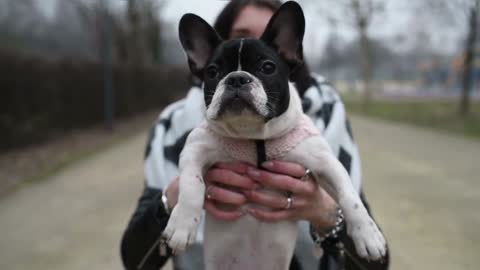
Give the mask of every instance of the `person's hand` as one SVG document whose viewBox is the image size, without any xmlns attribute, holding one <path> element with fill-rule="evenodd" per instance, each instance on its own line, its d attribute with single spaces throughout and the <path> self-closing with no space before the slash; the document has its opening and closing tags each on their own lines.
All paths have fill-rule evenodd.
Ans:
<svg viewBox="0 0 480 270">
<path fill-rule="evenodd" d="M 218 219 L 226 221 L 232 221 L 237 219 L 244 214 L 239 208 L 247 202 L 247 200 L 242 190 L 250 190 L 259 186 L 246 175 L 249 165 L 239 162 L 236 163 L 218 163 L 213 167 L 207 171 L 205 178 L 206 188 L 205 186 L 206 197 L 204 207 L 209 214 Z M 179 177 L 175 177 L 168 186 L 164 192 L 167 197 L 169 209 L 172 209 L 178 203 L 179 185 Z"/>
<path fill-rule="evenodd" d="M 240 208 L 247 202 L 247 198 L 244 194 L 245 191 L 252 190 L 259 186 L 251 179 L 247 175 L 247 171 L 250 166 L 244 163 L 237 162 L 235 163 L 218 163 L 213 167 L 207 171 L 205 178 L 206 186 L 206 197 L 204 207 L 207 212 L 217 219 L 227 221 L 233 221 L 245 214 Z"/>
<path fill-rule="evenodd" d="M 305 174 L 305 168 L 297 164 L 280 161 L 265 162 L 263 167 L 269 170 L 260 170 L 243 163 L 218 163 L 208 171 L 206 177 L 206 191 L 211 199 L 205 199 L 204 206 L 207 212 L 217 219 L 228 221 L 236 220 L 245 213 L 239 208 L 248 201 L 271 208 L 273 210 L 262 210 L 255 208 L 249 208 L 249 213 L 260 220 L 272 222 L 284 220 L 307 220 L 319 231 L 333 227 L 336 220 L 336 205 L 334 200 L 312 180 L 303 182 L 299 179 Z M 178 176 L 167 187 L 166 194 L 171 210 L 178 202 Z M 262 185 L 287 193 L 291 193 L 293 197 L 293 204 L 291 209 L 284 209 L 287 205 L 287 195 L 281 195 L 267 194 L 258 189 Z"/>
<path fill-rule="evenodd" d="M 298 164 L 282 161 L 267 161 L 261 165 L 267 170 L 256 169 L 250 166 L 247 172 L 249 176 L 262 186 L 268 187 L 281 192 L 277 194 L 263 192 L 260 190 L 252 190 L 244 192 L 250 202 L 260 205 L 266 206 L 272 210 L 265 210 L 254 207 L 249 208 L 248 211 L 251 215 L 260 220 L 270 222 L 276 222 L 284 220 L 306 220 L 310 222 L 316 230 L 321 231 L 329 229 L 335 226 L 336 216 L 336 203 L 323 189 L 318 186 L 314 179 L 303 181 L 300 179 L 305 173 L 306 169 L 302 166 Z M 287 202 L 288 194 L 294 199 L 291 208 L 287 209 L 288 201 Z"/>
</svg>

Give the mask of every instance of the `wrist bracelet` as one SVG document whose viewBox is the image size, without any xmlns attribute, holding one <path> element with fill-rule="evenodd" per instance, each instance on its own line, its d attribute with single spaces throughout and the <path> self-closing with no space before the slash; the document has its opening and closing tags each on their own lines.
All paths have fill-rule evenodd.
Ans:
<svg viewBox="0 0 480 270">
<path fill-rule="evenodd" d="M 320 233 L 317 231 L 311 226 L 310 227 L 310 234 L 312 235 L 313 241 L 316 245 L 320 246 L 325 239 L 330 238 L 334 239 L 338 238 L 338 236 L 339 232 L 343 229 L 345 217 L 344 217 L 342 209 L 339 208 L 341 207 L 337 207 L 337 211 L 336 214 L 337 218 L 335 221 L 335 226 L 329 231 L 325 233 Z"/>
<path fill-rule="evenodd" d="M 165 193 L 166 192 L 162 192 L 162 196 L 161 199 L 165 212 L 169 215 L 170 215 L 171 209 L 169 207 L 168 203 L 168 199 Z"/>
</svg>

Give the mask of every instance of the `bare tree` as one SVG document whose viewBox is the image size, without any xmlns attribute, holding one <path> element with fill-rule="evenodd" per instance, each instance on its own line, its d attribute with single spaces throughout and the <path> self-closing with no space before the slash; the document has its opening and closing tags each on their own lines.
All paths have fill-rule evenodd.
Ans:
<svg viewBox="0 0 480 270">
<path fill-rule="evenodd" d="M 44 27 L 45 21 L 43 15 L 37 8 L 33 0 L 20 0 L 16 1 L 5 1 L 0 4 L 0 46 L 7 46 L 17 48 L 23 48 L 28 47 L 37 34 L 38 35 L 43 25 Z"/>
<path fill-rule="evenodd" d="M 34 1 L 30 0 L 20 0 L 16 1 L 7 1 L 3 3 L 0 7 L 2 9 L 2 13 L 0 18 L 0 22 L 4 27 L 18 32 L 23 31 L 31 30 L 31 27 L 33 27 L 36 19 L 40 16 L 39 12 L 36 8 Z"/>
<path fill-rule="evenodd" d="M 373 18 L 374 14 L 384 8 L 380 2 L 374 3 L 373 0 L 351 0 L 351 9 L 354 15 L 354 20 L 355 26 L 359 36 L 360 44 L 360 51 L 362 67 L 362 73 L 364 84 L 364 105 L 367 106 L 370 102 L 372 94 L 372 78 L 373 70 L 371 54 L 370 41 L 367 30 L 371 23 Z"/>
<path fill-rule="evenodd" d="M 373 88 L 372 82 L 373 70 L 373 64 L 371 54 L 371 40 L 368 31 L 375 17 L 379 16 L 383 13 L 386 0 L 382 1 L 378 0 L 326 0 L 328 1 L 323 1 L 319 11 L 320 15 L 331 21 L 335 21 L 341 24 L 345 24 L 353 28 L 358 35 L 359 38 L 360 48 L 359 52 L 361 60 L 361 71 L 363 82 L 364 101 L 365 107 L 371 101 Z"/>
<path fill-rule="evenodd" d="M 473 76 L 472 77 L 473 66 L 475 55 L 475 50 L 476 38 L 478 30 L 478 14 L 479 10 L 480 0 L 475 0 L 475 3 L 469 8 L 469 12 L 468 35 L 466 43 L 465 56 L 463 68 L 462 93 L 459 107 L 459 111 L 462 116 L 468 115 L 470 110 L 470 92 L 471 92 Z"/>
<path fill-rule="evenodd" d="M 473 82 L 473 64 L 475 61 L 475 51 L 479 29 L 478 24 L 479 26 L 478 14 L 480 6 L 480 0 L 441 0 L 433 1 L 423 0 L 419 8 L 423 8 L 425 17 L 444 27 L 460 27 L 464 29 L 465 37 L 462 39 L 465 43 L 462 49 L 463 66 L 461 71 L 462 82 L 461 80 L 462 91 L 460 97 L 458 110 L 460 115 L 467 116 L 470 110 L 470 99 Z"/>
<path fill-rule="evenodd" d="M 161 8 L 167 0 L 128 0 L 124 8 L 116 12 L 112 10 L 108 4 L 110 1 L 106 0 L 98 1 L 94 3 L 87 3 L 83 1 L 77 0 L 78 2 L 78 10 L 86 26 L 90 29 L 95 29 L 91 32 L 93 35 L 93 39 L 96 44 L 97 50 L 101 47 L 102 37 L 102 27 L 104 19 L 108 19 L 111 25 L 112 36 L 114 44 L 113 48 L 114 52 L 114 59 L 119 62 L 128 63 L 135 66 L 140 66 L 145 64 L 161 62 L 162 38 L 162 22 L 159 16 Z"/>
<path fill-rule="evenodd" d="M 146 25 L 145 26 L 145 31 L 147 47 L 150 52 L 151 59 L 154 63 L 158 63 L 162 61 L 161 57 L 162 57 L 161 51 L 162 49 L 162 27 L 163 25 L 161 20 L 159 17 L 160 11 L 166 3 L 165 1 L 147 1 L 144 8 L 145 14 Z"/>
<path fill-rule="evenodd" d="M 103 39 L 102 25 L 105 17 L 108 16 L 113 16 L 108 9 L 107 5 L 105 0 L 98 1 L 93 4 L 88 4 L 82 1 L 77 0 L 75 3 L 79 15 L 82 22 L 86 28 L 90 29 L 89 33 L 92 44 L 95 49 L 96 53 L 97 59 L 101 59 L 101 51 Z"/>
<path fill-rule="evenodd" d="M 142 55 L 144 51 L 144 41 L 141 37 L 141 26 L 139 5 L 138 0 L 128 0 L 127 14 L 128 28 L 128 51 L 129 61 L 131 64 L 138 65 L 142 64 L 144 58 Z"/>
<path fill-rule="evenodd" d="M 160 10 L 165 2 L 160 0 L 128 0 L 127 14 L 128 28 L 128 39 L 130 59 L 131 63 L 137 64 L 141 64 L 148 60 L 155 63 L 160 62 L 161 38 L 162 23 L 159 17 Z"/>
</svg>

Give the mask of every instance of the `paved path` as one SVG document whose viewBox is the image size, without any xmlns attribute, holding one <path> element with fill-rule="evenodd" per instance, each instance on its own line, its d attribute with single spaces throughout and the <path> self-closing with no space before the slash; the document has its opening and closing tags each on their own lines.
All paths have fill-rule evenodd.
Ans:
<svg viewBox="0 0 480 270">
<path fill-rule="evenodd" d="M 142 152 L 146 139 L 146 132 L 85 160 L 78 162 L 45 180 L 24 187 L 0 201 L 0 227 L 2 231 L 0 242 L 0 269 L 5 270 L 98 270 L 122 269 L 119 257 L 119 241 L 128 219 L 132 212 L 142 187 Z"/>
<path fill-rule="evenodd" d="M 363 118 L 354 118 L 353 126 L 363 159 L 365 190 L 379 222 L 385 231 L 391 247 L 393 265 L 395 270 L 425 269 L 432 270 L 453 270 L 480 269 L 480 184 L 480 175 L 478 170 L 480 166 L 480 142 L 410 126 L 370 120 Z"/>
<path fill-rule="evenodd" d="M 480 178 L 475 170 L 479 165 L 480 143 L 456 136 L 439 134 L 417 128 L 360 118 L 353 118 L 356 140 L 360 143 L 364 164 L 366 193 L 375 209 L 376 216 L 389 238 L 392 253 L 393 269 L 398 270 L 420 269 L 424 270 L 463 269 L 479 269 L 480 261 L 480 215 L 477 208 L 480 204 Z M 139 195 L 142 185 L 142 152 L 147 133 L 142 133 L 114 147 L 73 165 L 45 180 L 25 186 L 20 190 L 0 200 L 0 227 L 2 231 L 0 242 L 0 269 L 29 270 L 33 269 L 50 270 L 121 269 L 119 258 L 119 239 Z"/>
</svg>

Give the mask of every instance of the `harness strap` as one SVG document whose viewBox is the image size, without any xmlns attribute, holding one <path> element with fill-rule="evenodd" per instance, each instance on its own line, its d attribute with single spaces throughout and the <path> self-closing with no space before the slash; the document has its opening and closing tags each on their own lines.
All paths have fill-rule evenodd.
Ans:
<svg viewBox="0 0 480 270">
<path fill-rule="evenodd" d="M 257 156 L 257 167 L 260 168 L 262 163 L 266 161 L 267 160 L 266 157 L 265 140 L 255 140 Z"/>
</svg>

